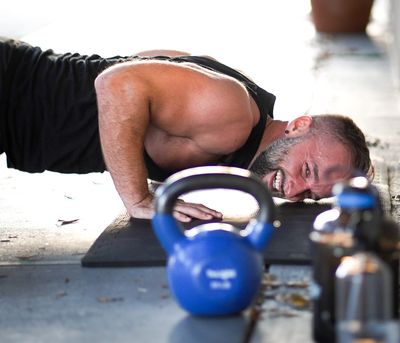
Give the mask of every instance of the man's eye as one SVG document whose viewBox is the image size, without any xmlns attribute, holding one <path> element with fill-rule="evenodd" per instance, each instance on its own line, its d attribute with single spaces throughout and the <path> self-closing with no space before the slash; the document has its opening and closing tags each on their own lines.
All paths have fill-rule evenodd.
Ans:
<svg viewBox="0 0 400 343">
<path fill-rule="evenodd" d="M 308 163 L 306 163 L 305 166 L 305 176 L 308 177 L 312 174 L 311 173 Z"/>
</svg>

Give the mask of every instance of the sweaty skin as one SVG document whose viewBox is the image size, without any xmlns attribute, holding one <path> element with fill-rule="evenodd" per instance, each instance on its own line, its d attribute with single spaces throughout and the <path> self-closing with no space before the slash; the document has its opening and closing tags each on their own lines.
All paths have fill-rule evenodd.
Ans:
<svg viewBox="0 0 400 343">
<path fill-rule="evenodd" d="M 151 218 L 154 212 L 153 197 L 147 186 L 147 172 L 143 158 L 143 149 L 145 149 L 154 162 L 162 168 L 171 171 L 176 171 L 209 163 L 217 163 L 234 152 L 245 143 L 253 127 L 257 124 L 260 114 L 256 104 L 243 85 L 233 78 L 201 68 L 189 63 L 176 64 L 162 61 L 132 61 L 113 66 L 99 75 L 95 82 L 99 113 L 99 128 L 104 158 L 117 190 L 131 216 L 139 218 Z M 202 205 L 178 201 L 174 216 L 181 221 L 188 221 L 192 218 L 209 219 L 223 215 Z"/>
</svg>

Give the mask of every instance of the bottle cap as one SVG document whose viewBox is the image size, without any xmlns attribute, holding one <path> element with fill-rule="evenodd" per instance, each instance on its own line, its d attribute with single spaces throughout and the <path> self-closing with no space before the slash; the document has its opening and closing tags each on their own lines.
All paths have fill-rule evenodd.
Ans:
<svg viewBox="0 0 400 343">
<path fill-rule="evenodd" d="M 373 208 L 376 204 L 376 197 L 370 194 L 366 194 L 349 192 L 344 192 L 344 193 L 337 195 L 336 200 L 337 203 L 340 207 L 345 208 L 370 209 Z"/>
</svg>

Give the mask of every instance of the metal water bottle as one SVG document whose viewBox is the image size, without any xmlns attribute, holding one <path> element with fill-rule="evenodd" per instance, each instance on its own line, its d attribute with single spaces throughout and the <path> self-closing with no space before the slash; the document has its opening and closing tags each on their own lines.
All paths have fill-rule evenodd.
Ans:
<svg viewBox="0 0 400 343">
<path fill-rule="evenodd" d="M 375 253 L 366 247 L 348 257 L 344 257 L 336 272 L 335 291 L 335 298 L 336 304 L 335 308 L 336 320 L 336 335 L 338 343 L 348 343 L 360 341 L 383 342 L 392 342 L 388 339 L 387 324 L 393 319 L 392 274 L 387 264 Z"/>
<path fill-rule="evenodd" d="M 335 185 L 333 190 L 335 201 L 333 208 L 318 215 L 314 222 L 314 230 L 310 233 L 313 276 L 312 298 L 313 302 L 313 337 L 316 342 L 330 343 L 336 342 L 335 331 L 335 273 L 343 257 L 352 255 L 354 243 L 353 239 L 354 227 L 359 217 L 367 213 L 367 217 L 372 220 L 379 217 L 381 212 L 377 196 L 374 190 L 370 188 L 366 178 L 357 178 Z M 376 236 L 377 232 L 371 232 L 370 235 Z M 378 215 L 369 215 L 375 211 Z"/>
<path fill-rule="evenodd" d="M 385 217 L 382 221 L 381 226 L 381 233 L 379 237 L 378 252 L 379 255 L 382 259 L 389 267 L 391 271 L 392 275 L 392 279 L 393 285 L 392 289 L 393 295 L 393 318 L 398 319 L 399 315 L 400 294 L 399 289 L 400 249 L 400 228 L 398 224 L 393 220 L 389 218 Z"/>
<path fill-rule="evenodd" d="M 343 258 L 341 263 L 337 269 L 335 277 L 335 305 L 336 335 L 338 343 L 346 343 L 361 340 L 369 340 L 373 342 L 389 342 L 386 328 L 388 323 L 393 319 L 393 277 L 390 265 L 379 256 L 379 248 L 380 238 L 385 230 L 382 224 L 383 220 L 373 220 L 374 211 L 354 212 L 353 255 Z"/>
</svg>

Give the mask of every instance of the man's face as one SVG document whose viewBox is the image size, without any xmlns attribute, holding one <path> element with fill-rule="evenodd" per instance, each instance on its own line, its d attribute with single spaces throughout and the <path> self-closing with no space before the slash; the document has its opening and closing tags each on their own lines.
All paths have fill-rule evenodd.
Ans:
<svg viewBox="0 0 400 343">
<path fill-rule="evenodd" d="M 285 198 L 294 201 L 299 201 L 306 198 L 317 199 L 331 196 L 331 192 L 333 184 L 340 180 L 348 178 L 351 174 L 351 156 L 343 144 L 319 137 L 311 136 L 296 138 L 282 138 L 279 142 L 268 147 L 266 151 L 266 156 L 268 167 L 267 174 L 262 178 L 274 196 Z"/>
</svg>

